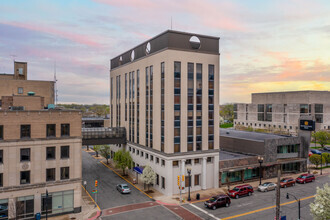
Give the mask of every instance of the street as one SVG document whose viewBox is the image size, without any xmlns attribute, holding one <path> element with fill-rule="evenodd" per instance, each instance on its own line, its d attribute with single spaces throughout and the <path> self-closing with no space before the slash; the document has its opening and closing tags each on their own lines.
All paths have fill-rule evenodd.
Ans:
<svg viewBox="0 0 330 220">
<path fill-rule="evenodd" d="M 223 220 L 230 219 L 238 219 L 242 220 L 257 219 L 268 219 L 273 220 L 275 216 L 275 210 L 276 196 L 275 191 L 261 192 L 255 191 L 252 196 L 243 197 L 238 199 L 231 199 L 231 204 L 229 208 L 224 207 L 214 210 L 208 209 L 204 207 L 204 202 L 200 202 L 192 204 L 186 204 L 183 206 L 198 215 L 204 219 L 215 219 L 211 215 L 212 215 Z M 298 219 L 298 203 L 294 202 L 287 204 L 285 204 L 295 200 L 291 195 L 290 199 L 286 199 L 286 194 L 287 192 L 301 199 L 301 220 L 308 220 L 312 219 L 309 210 L 309 204 L 314 201 L 313 195 L 315 195 L 317 186 L 322 187 L 325 183 L 330 182 L 330 176 L 318 176 L 315 182 L 303 184 L 296 184 L 295 186 L 286 188 L 281 188 L 281 216 L 287 216 L 287 220 L 293 219 Z"/>
</svg>

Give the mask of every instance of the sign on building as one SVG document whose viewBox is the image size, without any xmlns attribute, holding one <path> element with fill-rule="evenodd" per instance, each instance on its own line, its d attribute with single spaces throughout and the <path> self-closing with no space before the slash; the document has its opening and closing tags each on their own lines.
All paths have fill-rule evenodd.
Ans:
<svg viewBox="0 0 330 220">
<path fill-rule="evenodd" d="M 315 121 L 311 120 L 300 120 L 300 130 L 313 131 L 315 130 Z"/>
</svg>

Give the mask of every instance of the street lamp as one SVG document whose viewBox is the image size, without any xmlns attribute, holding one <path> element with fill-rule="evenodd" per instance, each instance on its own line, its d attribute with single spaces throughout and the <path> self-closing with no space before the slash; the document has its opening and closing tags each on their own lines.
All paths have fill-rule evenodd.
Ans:
<svg viewBox="0 0 330 220">
<path fill-rule="evenodd" d="M 293 195 L 289 193 L 287 193 L 286 198 L 289 199 L 289 195 L 293 196 L 298 203 L 298 220 L 300 220 L 300 199 L 298 199 Z"/>
<path fill-rule="evenodd" d="M 190 193 L 191 181 L 191 168 L 187 168 L 188 178 L 189 176 L 189 180 L 188 184 L 189 182 L 188 191 L 188 197 L 187 201 L 191 201 Z"/>
<path fill-rule="evenodd" d="M 259 174 L 260 178 L 260 182 L 259 185 L 261 185 L 262 172 L 261 168 L 262 170 L 262 165 L 264 158 L 262 156 L 258 156 L 258 162 L 260 163 Z"/>
</svg>

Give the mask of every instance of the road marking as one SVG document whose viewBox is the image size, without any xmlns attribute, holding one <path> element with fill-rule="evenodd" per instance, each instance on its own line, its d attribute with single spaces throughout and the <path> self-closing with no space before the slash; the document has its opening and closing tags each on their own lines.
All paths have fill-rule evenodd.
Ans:
<svg viewBox="0 0 330 220">
<path fill-rule="evenodd" d="M 93 202 L 97 207 L 99 210 L 100 211 L 101 211 L 100 207 L 98 205 L 88 192 L 84 187 L 82 184 L 82 187 L 90 198 L 91 198 Z"/>
<path fill-rule="evenodd" d="M 226 220 L 235 218 L 251 214 L 263 211 L 274 208 L 277 206 L 275 205 L 267 207 L 252 211 L 240 214 L 237 215 L 224 218 L 222 218 L 222 220 Z M 292 201 L 280 204 L 280 206 L 282 206 L 290 204 L 297 202 L 298 201 L 294 200 Z M 300 201 L 306 200 L 312 198 L 316 196 L 314 195 L 312 196 L 311 196 L 300 199 Z"/>
<path fill-rule="evenodd" d="M 221 220 L 222 219 L 218 218 L 212 214 L 211 214 L 208 212 L 204 210 L 193 204 L 188 204 L 200 211 L 217 220 Z"/>
<path fill-rule="evenodd" d="M 109 166 L 104 163 L 105 162 L 100 161 L 103 165 L 110 169 L 120 177 L 130 184 L 141 192 L 147 196 L 152 199 L 152 197 L 140 189 L 132 183 L 122 176 Z"/>
</svg>

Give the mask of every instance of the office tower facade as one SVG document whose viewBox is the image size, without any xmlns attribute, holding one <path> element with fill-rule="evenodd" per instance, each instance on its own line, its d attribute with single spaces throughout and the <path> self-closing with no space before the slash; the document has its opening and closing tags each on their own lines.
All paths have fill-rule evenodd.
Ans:
<svg viewBox="0 0 330 220">
<path fill-rule="evenodd" d="M 126 127 L 128 143 L 125 147 L 131 153 L 135 166 L 141 166 L 150 165 L 157 174 L 154 188 L 168 195 L 179 193 L 177 183 L 177 176 L 187 176 L 187 169 L 191 169 L 191 191 L 197 190 L 218 187 L 219 179 L 218 169 L 219 155 L 219 61 L 219 37 L 214 37 L 168 30 L 124 53 L 111 60 L 110 81 L 110 125 Z M 188 179 L 184 177 L 183 187 L 188 187 Z"/>
</svg>

